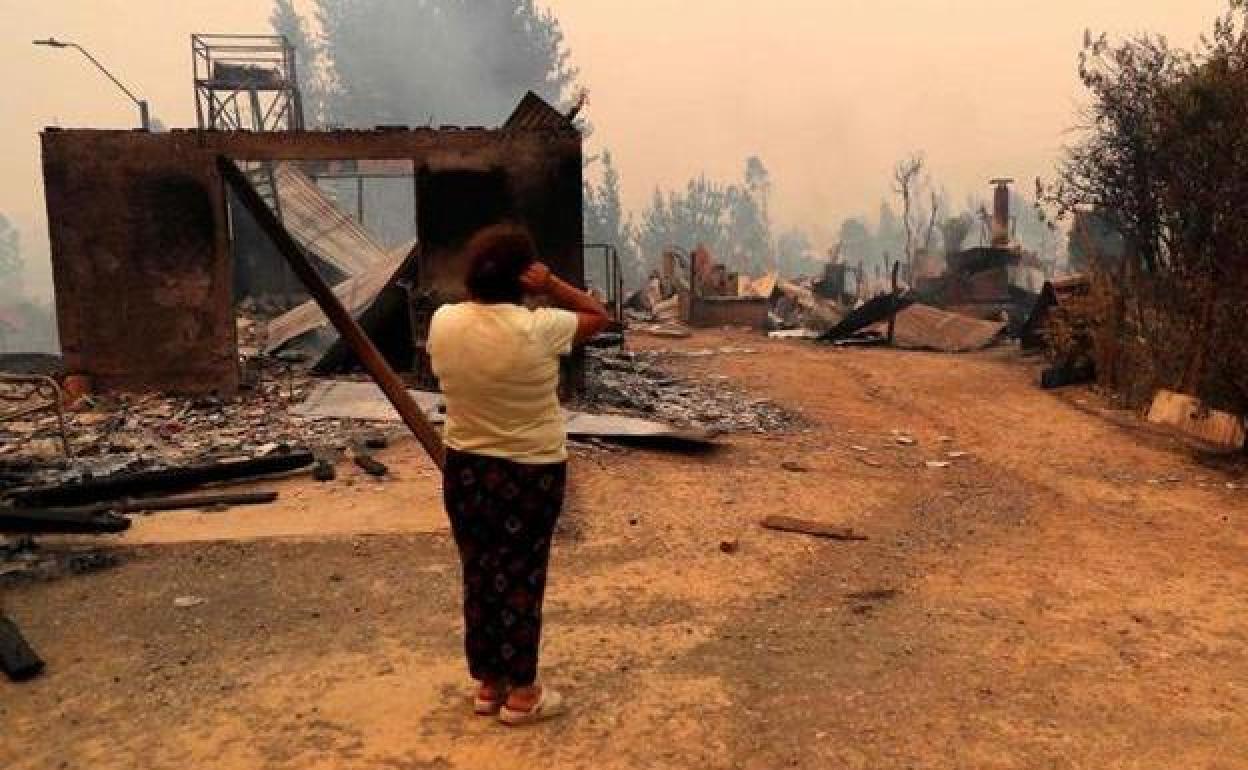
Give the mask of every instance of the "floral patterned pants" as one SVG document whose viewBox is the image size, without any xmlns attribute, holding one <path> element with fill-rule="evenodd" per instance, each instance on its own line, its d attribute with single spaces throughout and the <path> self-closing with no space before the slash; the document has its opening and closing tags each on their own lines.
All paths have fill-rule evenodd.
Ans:
<svg viewBox="0 0 1248 770">
<path fill-rule="evenodd" d="M 448 449 L 444 473 L 444 501 L 462 563 L 465 648 L 472 676 L 479 681 L 506 682 L 519 687 L 532 685 L 536 679 L 541 632 L 543 600 L 553 532 L 563 504 L 567 473 L 566 464 L 525 464 Z"/>
</svg>

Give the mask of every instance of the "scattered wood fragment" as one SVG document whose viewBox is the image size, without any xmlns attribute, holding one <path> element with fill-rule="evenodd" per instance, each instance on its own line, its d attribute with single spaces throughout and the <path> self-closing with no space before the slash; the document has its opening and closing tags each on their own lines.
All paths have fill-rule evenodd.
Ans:
<svg viewBox="0 0 1248 770">
<path fill-rule="evenodd" d="M 153 498 L 121 501 L 113 510 L 124 513 L 149 513 L 169 511 L 271 504 L 278 499 L 279 493 L 275 491 L 259 491 L 256 492 L 190 495 L 160 498 Z"/>
<path fill-rule="evenodd" d="M 895 589 L 871 589 L 847 594 L 846 598 L 857 601 L 882 601 L 894 599 L 900 592 Z"/>
<path fill-rule="evenodd" d="M 11 534 L 109 534 L 122 532 L 130 527 L 129 519 L 114 513 L 93 508 L 78 509 L 26 508 L 0 507 L 0 532 Z"/>
<path fill-rule="evenodd" d="M 764 528 L 780 531 L 791 532 L 844 541 L 866 541 L 867 537 L 856 533 L 850 528 L 834 526 L 810 520 L 787 516 L 777 515 L 772 515 L 765 518 L 761 523 Z"/>
<path fill-rule="evenodd" d="M 18 682 L 30 680 L 37 676 L 43 671 L 45 664 L 22 635 L 16 624 L 4 615 L 0 613 L 0 669 L 13 681 Z"/>
<path fill-rule="evenodd" d="M 314 479 L 319 482 L 326 482 L 333 481 L 336 477 L 336 470 L 333 463 L 325 459 L 319 459 L 314 467 L 313 474 Z"/>
<path fill-rule="evenodd" d="M 385 476 L 388 472 L 388 467 L 371 456 L 366 454 L 355 454 L 354 461 L 356 465 L 370 475 L 379 478 Z"/>
<path fill-rule="evenodd" d="M 675 339 L 683 339 L 692 337 L 692 331 L 686 327 L 674 324 L 664 325 L 647 325 L 633 324 L 628 327 L 629 332 L 633 334 L 646 335 L 662 338 Z"/>
<path fill-rule="evenodd" d="M 98 480 L 37 488 L 17 493 L 12 497 L 17 504 L 31 508 L 83 505 L 163 493 L 184 491 L 204 484 L 231 481 L 235 482 L 253 478 L 295 471 L 313 464 L 316 459 L 311 452 L 301 451 L 250 459 L 121 474 Z"/>
<path fill-rule="evenodd" d="M 77 507 L 49 508 L 34 507 L 0 508 L 0 531 L 15 533 L 63 534 L 68 533 L 114 533 L 124 531 L 131 523 L 120 514 L 202 509 L 217 509 L 237 506 L 270 504 L 278 498 L 278 493 L 273 491 L 191 495 L 158 498 L 130 499 Z"/>
</svg>

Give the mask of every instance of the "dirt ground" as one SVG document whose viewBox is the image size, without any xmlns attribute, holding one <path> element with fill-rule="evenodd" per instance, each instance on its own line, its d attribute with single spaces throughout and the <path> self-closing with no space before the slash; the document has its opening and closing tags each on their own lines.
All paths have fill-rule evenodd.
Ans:
<svg viewBox="0 0 1248 770">
<path fill-rule="evenodd" d="M 1248 490 L 1228 487 L 1240 471 L 1208 465 L 1174 443 L 1102 418 L 1088 392 L 1056 395 L 1035 388 L 1035 369 L 1007 349 L 966 356 L 823 348 L 717 331 L 681 343 L 636 339 L 640 347 L 750 347 L 759 351 L 680 360 L 674 370 L 725 378 L 801 413 L 809 427 L 785 436 L 734 436 L 710 456 L 686 456 L 636 450 L 578 455 L 548 595 L 545 677 L 571 699 L 572 713 L 548 725 L 513 731 L 467 714 L 453 546 L 436 511 L 436 480 L 409 440 L 381 455 L 400 475 L 394 483 L 344 485 L 283 482 L 303 527 L 278 538 L 263 527 L 241 527 L 235 539 L 155 537 L 152 544 L 119 543 L 123 564 L 106 572 L 12 587 L 4 603 L 51 664 L 44 677 L 22 686 L 0 682 L 0 767 L 7 768 L 838 768 L 1248 768 L 1248 536 Z M 871 539 L 843 543 L 763 530 L 757 522 L 775 512 L 851 526 Z M 386 526 L 349 531 L 344 514 Z M 318 515 L 333 523 L 327 535 L 312 534 Z M 183 596 L 202 597 L 198 607 L 173 606 Z M 916 446 L 898 444 L 893 430 L 914 437 Z"/>
</svg>

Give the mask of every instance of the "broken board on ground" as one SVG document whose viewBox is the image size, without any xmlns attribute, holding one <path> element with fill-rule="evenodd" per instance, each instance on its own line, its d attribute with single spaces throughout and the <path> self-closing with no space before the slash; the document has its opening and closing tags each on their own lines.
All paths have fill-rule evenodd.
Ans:
<svg viewBox="0 0 1248 770">
<path fill-rule="evenodd" d="M 716 433 L 703 429 L 683 429 L 659 422 L 617 415 L 597 415 L 565 410 L 567 432 L 571 438 L 597 438 L 617 443 L 653 446 L 687 447 L 691 448 L 711 446 Z M 387 421 L 398 421 L 398 415 L 375 384 L 368 382 L 329 381 L 317 383 L 311 390 L 306 401 L 293 409 L 293 414 L 312 419 L 349 419 Z M 441 395 L 410 389 L 411 395 L 431 422 L 438 424 L 444 421 Z"/>
</svg>

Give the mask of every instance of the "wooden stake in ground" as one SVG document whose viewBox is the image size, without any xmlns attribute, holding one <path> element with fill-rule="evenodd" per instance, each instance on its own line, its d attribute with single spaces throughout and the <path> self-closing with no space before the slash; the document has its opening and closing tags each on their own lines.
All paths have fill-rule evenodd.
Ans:
<svg viewBox="0 0 1248 770">
<path fill-rule="evenodd" d="M 301 248 L 256 191 L 240 168 L 230 158 L 218 156 L 218 167 L 221 174 L 285 259 L 342 338 L 357 356 L 425 450 L 440 469 L 444 464 L 445 452 L 440 435 L 408 393 L 402 382 L 369 338 L 309 261 Z"/>
</svg>

